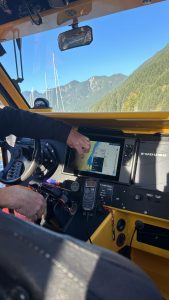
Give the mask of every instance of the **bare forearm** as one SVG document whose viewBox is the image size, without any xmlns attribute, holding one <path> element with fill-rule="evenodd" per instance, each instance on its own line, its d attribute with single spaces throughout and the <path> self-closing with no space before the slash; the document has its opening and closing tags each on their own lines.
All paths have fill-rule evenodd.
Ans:
<svg viewBox="0 0 169 300">
<path fill-rule="evenodd" d="M 46 202 L 42 195 L 24 187 L 15 185 L 17 186 L 12 186 L 5 188 L 0 189 L 0 207 L 2 208 L 4 207 L 14 209 L 21 214 L 26 216 L 34 220 L 41 217 L 44 212 L 45 212 L 46 208 Z"/>
</svg>

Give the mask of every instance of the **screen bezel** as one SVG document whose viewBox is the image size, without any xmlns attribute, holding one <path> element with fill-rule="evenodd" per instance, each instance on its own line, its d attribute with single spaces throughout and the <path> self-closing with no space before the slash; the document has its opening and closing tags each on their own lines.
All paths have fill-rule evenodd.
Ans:
<svg viewBox="0 0 169 300">
<path fill-rule="evenodd" d="M 91 141 L 105 142 L 115 144 L 119 144 L 120 147 L 119 156 L 117 167 L 117 171 L 115 176 L 111 175 L 101 174 L 93 172 L 83 171 L 75 169 L 74 169 L 72 165 L 71 167 L 70 160 L 73 161 L 73 156 L 74 158 L 76 153 L 75 150 L 67 146 L 66 153 L 65 162 L 63 167 L 63 171 L 64 173 L 68 173 L 77 176 L 82 176 L 100 178 L 110 180 L 118 181 L 119 179 L 120 172 L 122 160 L 124 144 L 124 137 L 122 138 L 118 138 L 110 136 L 103 136 L 91 135 L 87 134 Z"/>
</svg>

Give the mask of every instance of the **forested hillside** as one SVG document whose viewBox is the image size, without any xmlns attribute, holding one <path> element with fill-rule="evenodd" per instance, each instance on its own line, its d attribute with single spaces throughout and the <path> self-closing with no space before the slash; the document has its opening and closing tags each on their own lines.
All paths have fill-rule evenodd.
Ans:
<svg viewBox="0 0 169 300">
<path fill-rule="evenodd" d="M 104 96 L 109 92 L 121 85 L 125 81 L 127 77 L 123 74 L 114 74 L 110 76 L 94 76 L 85 81 L 80 82 L 75 80 L 70 82 L 66 85 L 55 88 L 49 89 L 41 93 L 38 91 L 30 92 L 32 91 L 24 91 L 23 94 L 27 101 L 32 107 L 34 100 L 38 97 L 46 98 L 49 100 L 50 104 L 54 111 L 62 111 L 64 110 L 68 112 L 73 111 L 81 112 L 88 111 L 90 106 L 95 104 Z"/>
<path fill-rule="evenodd" d="M 168 45 L 143 64 L 130 76 L 124 81 L 120 87 L 104 96 L 97 104 L 90 107 L 91 111 L 103 112 L 122 111 L 169 111 L 169 45 Z"/>
</svg>

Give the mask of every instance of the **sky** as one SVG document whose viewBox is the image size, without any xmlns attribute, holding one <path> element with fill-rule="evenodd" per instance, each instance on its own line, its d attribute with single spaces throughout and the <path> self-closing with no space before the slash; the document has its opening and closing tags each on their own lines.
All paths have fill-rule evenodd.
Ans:
<svg viewBox="0 0 169 300">
<path fill-rule="evenodd" d="M 122 12 L 82 23 L 80 25 L 88 25 L 92 27 L 93 31 L 93 41 L 90 45 L 62 52 L 58 49 L 57 38 L 59 33 L 70 29 L 70 27 L 64 27 L 39 34 L 23 38 L 23 57 L 24 75 L 25 79 L 21 86 L 22 91 L 34 89 L 40 91 L 45 90 L 46 87 L 51 88 L 59 84 L 62 85 L 66 84 L 73 80 L 84 81 L 96 75 L 100 76 L 105 75 L 109 76 L 113 74 L 121 73 L 129 75 L 150 57 L 169 43 L 169 0 L 163 2 L 144 6 L 143 7 Z M 12 78 L 16 78 L 16 74 L 12 42 L 6 42 L 3 45 L 7 52 L 7 54 L 0 58 L 2 63 Z M 54 75 L 53 55 L 57 72 Z"/>
</svg>

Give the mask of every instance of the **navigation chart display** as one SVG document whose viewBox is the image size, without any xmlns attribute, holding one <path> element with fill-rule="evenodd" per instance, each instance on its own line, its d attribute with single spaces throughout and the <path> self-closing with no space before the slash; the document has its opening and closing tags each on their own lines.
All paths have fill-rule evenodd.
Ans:
<svg viewBox="0 0 169 300">
<path fill-rule="evenodd" d="M 96 173 L 104 175 L 115 176 L 117 175 L 117 170 L 119 158 L 120 150 L 120 144 L 118 143 L 112 143 L 96 141 L 91 141 L 91 145 L 90 152 L 86 154 L 85 155 L 83 159 L 79 157 L 81 156 L 76 155 L 74 163 L 76 170 L 84 172 Z"/>
</svg>

